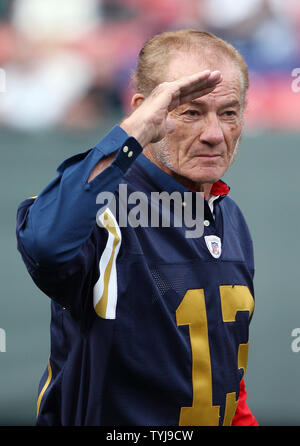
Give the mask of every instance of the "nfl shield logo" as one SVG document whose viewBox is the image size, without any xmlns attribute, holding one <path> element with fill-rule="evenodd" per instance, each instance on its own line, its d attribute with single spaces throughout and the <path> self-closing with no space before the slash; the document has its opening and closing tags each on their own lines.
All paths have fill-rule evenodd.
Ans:
<svg viewBox="0 0 300 446">
<path fill-rule="evenodd" d="M 218 237 L 214 235 L 209 235 L 211 236 L 205 236 L 205 241 L 208 249 L 211 255 L 215 258 L 219 258 L 221 254 L 221 239 Z"/>
<path fill-rule="evenodd" d="M 219 247 L 218 243 L 213 241 L 214 242 L 211 242 L 212 249 L 212 253 L 216 255 L 220 254 L 219 253 Z"/>
</svg>

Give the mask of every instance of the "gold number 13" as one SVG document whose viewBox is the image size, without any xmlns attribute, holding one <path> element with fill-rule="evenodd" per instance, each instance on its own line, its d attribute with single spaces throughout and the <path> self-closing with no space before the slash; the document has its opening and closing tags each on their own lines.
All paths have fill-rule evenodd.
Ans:
<svg viewBox="0 0 300 446">
<path fill-rule="evenodd" d="M 214 426 L 219 425 L 219 418 L 220 406 L 212 406 L 212 376 L 209 343 L 207 318 L 204 289 L 195 289 L 187 291 L 176 312 L 176 320 L 178 326 L 185 325 L 189 325 L 189 330 L 192 354 L 192 372 L 193 394 L 193 403 L 192 407 L 181 407 L 179 425 L 189 426 L 190 425 Z M 223 321 L 225 322 L 234 322 L 238 311 L 249 311 L 249 318 L 254 308 L 254 300 L 247 286 L 238 285 L 234 286 L 229 285 L 219 286 Z M 236 410 L 237 403 L 236 398 L 236 392 L 226 394 L 226 404 L 223 425 L 230 425 Z M 243 368 L 245 374 L 248 355 L 248 343 L 246 344 L 240 344 L 237 359 L 237 368 Z"/>
</svg>

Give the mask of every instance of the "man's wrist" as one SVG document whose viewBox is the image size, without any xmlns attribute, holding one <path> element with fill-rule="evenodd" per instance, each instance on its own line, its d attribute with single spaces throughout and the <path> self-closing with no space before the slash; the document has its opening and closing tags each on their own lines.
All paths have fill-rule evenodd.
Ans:
<svg viewBox="0 0 300 446">
<path fill-rule="evenodd" d="M 130 136 L 136 139 L 143 149 L 151 141 L 151 137 L 147 135 L 147 129 L 145 124 L 144 123 L 142 124 L 137 122 L 129 117 L 125 119 L 120 123 L 120 127 Z"/>
</svg>

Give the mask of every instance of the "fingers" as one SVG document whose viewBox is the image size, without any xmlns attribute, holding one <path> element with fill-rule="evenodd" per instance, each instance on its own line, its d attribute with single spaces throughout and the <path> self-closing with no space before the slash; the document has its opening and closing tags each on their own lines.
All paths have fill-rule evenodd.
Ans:
<svg viewBox="0 0 300 446">
<path fill-rule="evenodd" d="M 202 72 L 196 73 L 190 76 L 186 76 L 173 82 L 177 84 L 180 90 L 181 94 L 200 88 L 204 88 L 216 85 L 222 80 L 222 77 L 220 71 L 215 71 L 211 72 L 210 70 L 206 70 Z"/>
<path fill-rule="evenodd" d="M 180 90 L 181 102 L 187 96 L 193 95 L 195 93 L 201 93 L 202 90 L 211 89 L 215 88 L 217 84 L 218 84 L 222 81 L 222 77 L 220 71 L 207 72 L 209 73 L 204 76 L 206 77 L 200 76 L 197 80 L 197 75 L 193 78 L 187 79 L 188 84 L 180 86 Z"/>
<path fill-rule="evenodd" d="M 205 70 L 205 71 L 193 74 L 194 75 L 183 77 L 175 81 L 171 82 L 173 92 L 172 96 L 172 100 L 168 107 L 169 111 L 173 109 L 179 105 L 189 102 L 194 99 L 198 98 L 207 94 L 213 91 L 218 84 L 222 81 L 222 76 L 219 71 L 215 71 Z"/>
</svg>

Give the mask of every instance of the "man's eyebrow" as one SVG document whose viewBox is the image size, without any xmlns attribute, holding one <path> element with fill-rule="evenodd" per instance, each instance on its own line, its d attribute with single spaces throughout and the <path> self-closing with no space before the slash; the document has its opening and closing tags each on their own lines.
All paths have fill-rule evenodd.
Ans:
<svg viewBox="0 0 300 446">
<path fill-rule="evenodd" d="M 230 107 L 239 106 L 241 105 L 239 100 L 235 99 L 234 98 L 233 100 L 226 102 L 219 107 L 221 108 L 225 108 Z"/>
</svg>

